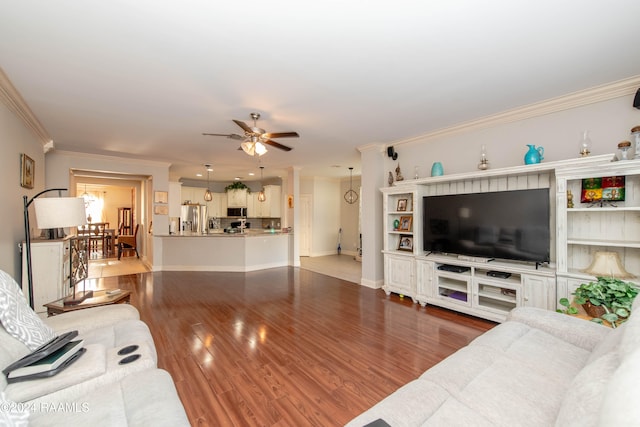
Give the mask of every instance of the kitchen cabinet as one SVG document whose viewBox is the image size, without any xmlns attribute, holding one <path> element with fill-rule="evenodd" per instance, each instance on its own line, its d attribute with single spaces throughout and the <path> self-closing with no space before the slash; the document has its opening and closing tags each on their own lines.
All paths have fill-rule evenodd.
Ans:
<svg viewBox="0 0 640 427">
<path fill-rule="evenodd" d="M 227 208 L 247 208 L 247 189 L 235 189 L 227 191 Z"/>
<path fill-rule="evenodd" d="M 265 185 L 264 190 L 266 199 L 263 203 L 258 200 L 258 192 L 253 192 L 248 196 L 247 211 L 247 216 L 255 218 L 280 218 L 281 214 L 281 206 L 282 202 L 281 197 L 281 187 L 276 185 Z"/>
<path fill-rule="evenodd" d="M 213 193 L 213 197 L 212 201 L 207 203 L 208 209 L 208 217 L 214 217 L 219 218 L 227 216 L 227 195 L 224 193 Z"/>
<path fill-rule="evenodd" d="M 263 204 L 263 217 L 273 218 L 277 218 L 281 217 L 281 208 L 282 204 L 281 195 L 281 187 L 274 185 L 267 185 L 264 187 L 265 191 L 266 200 Z"/>
<path fill-rule="evenodd" d="M 204 193 L 205 189 L 198 188 L 194 187 L 187 187 L 183 186 L 181 189 L 181 204 L 193 204 L 204 203 Z"/>
</svg>

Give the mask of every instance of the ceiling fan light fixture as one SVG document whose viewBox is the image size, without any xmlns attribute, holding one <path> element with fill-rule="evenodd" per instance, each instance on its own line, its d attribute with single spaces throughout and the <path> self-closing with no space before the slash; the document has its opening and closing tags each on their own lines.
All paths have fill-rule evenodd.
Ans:
<svg viewBox="0 0 640 427">
<path fill-rule="evenodd" d="M 241 146 L 242 150 L 247 154 L 251 156 L 255 155 L 255 146 L 252 142 L 248 141 L 246 141 L 241 144 Z"/>
<path fill-rule="evenodd" d="M 266 147 L 263 143 L 259 142 L 257 142 L 254 144 L 254 148 L 255 152 L 258 156 L 262 156 L 263 155 L 267 152 L 267 148 Z"/>
</svg>

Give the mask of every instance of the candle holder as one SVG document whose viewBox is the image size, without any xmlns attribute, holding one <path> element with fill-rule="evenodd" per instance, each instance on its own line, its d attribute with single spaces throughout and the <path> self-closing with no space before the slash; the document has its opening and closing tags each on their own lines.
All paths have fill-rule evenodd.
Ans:
<svg viewBox="0 0 640 427">
<path fill-rule="evenodd" d="M 478 165 L 478 169 L 483 170 L 485 170 L 489 168 L 489 163 L 487 157 L 486 150 L 486 146 L 482 144 L 481 151 L 481 157 L 480 162 Z"/>
<path fill-rule="evenodd" d="M 582 157 L 584 157 L 588 156 L 591 152 L 592 142 L 589 136 L 589 131 L 585 130 L 582 134 L 579 145 L 579 152 Z"/>
</svg>

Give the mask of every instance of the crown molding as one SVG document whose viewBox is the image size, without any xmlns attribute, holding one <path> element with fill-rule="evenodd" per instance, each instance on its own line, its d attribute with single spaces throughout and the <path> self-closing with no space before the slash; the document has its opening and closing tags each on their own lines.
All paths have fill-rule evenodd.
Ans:
<svg viewBox="0 0 640 427">
<path fill-rule="evenodd" d="M 42 144 L 45 153 L 53 147 L 53 140 L 49 134 L 17 90 L 13 85 L 8 77 L 2 68 L 0 68 L 0 100 L 15 114 L 20 118 L 23 122 L 35 135 Z"/>
<path fill-rule="evenodd" d="M 60 150 L 56 150 L 55 155 L 78 158 L 79 159 L 94 159 L 102 161 L 107 161 L 131 164 L 140 165 L 145 165 L 155 167 L 169 168 L 172 163 L 168 162 L 160 161 L 128 156 L 120 156 L 100 154 L 72 151 Z"/>
<path fill-rule="evenodd" d="M 640 74 L 629 78 L 579 91 L 555 98 L 505 111 L 497 114 L 470 121 L 407 139 L 396 141 L 388 145 L 394 146 L 416 142 L 424 142 L 428 140 L 444 137 L 460 133 L 472 131 L 523 120 L 571 109 L 612 99 L 635 94 L 640 86 Z"/>
<path fill-rule="evenodd" d="M 368 151 L 375 151 L 384 152 L 386 149 L 386 145 L 381 143 L 367 143 L 369 144 L 364 144 L 356 147 L 356 149 L 362 153 Z"/>
</svg>

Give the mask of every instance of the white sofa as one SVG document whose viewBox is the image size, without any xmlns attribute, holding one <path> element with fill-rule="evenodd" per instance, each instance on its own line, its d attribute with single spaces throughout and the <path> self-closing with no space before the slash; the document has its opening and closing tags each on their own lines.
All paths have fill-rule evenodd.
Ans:
<svg viewBox="0 0 640 427">
<path fill-rule="evenodd" d="M 368 425 L 421 426 L 640 426 L 640 406 L 637 401 L 640 384 L 640 314 L 632 314 L 627 322 L 617 329 L 612 329 L 575 317 L 534 308 L 516 308 L 510 314 L 507 321 L 486 332 L 468 345 L 428 370 L 417 379 L 405 385 L 347 424 L 351 427 Z M 635 310 L 640 310 L 640 297 L 634 303 Z"/>
<path fill-rule="evenodd" d="M 0 272 L 0 370 L 22 357 L 50 338 L 72 330 L 78 330 L 78 337 L 84 340 L 85 354 L 67 368 L 53 377 L 13 383 L 8 383 L 4 375 L 0 373 L 0 390 L 3 394 L 0 409 L 0 425 L 24 422 L 34 426 L 77 425 L 110 426 L 189 426 L 188 420 L 169 373 L 157 368 L 156 350 L 149 329 L 139 318 L 139 314 L 135 307 L 126 304 L 112 305 L 76 311 L 41 320 L 29 307 L 17 283 L 4 272 Z M 125 356 L 117 354 L 119 350 L 128 345 L 139 346 L 133 353 L 141 356 L 133 362 L 126 364 L 119 363 Z"/>
</svg>

